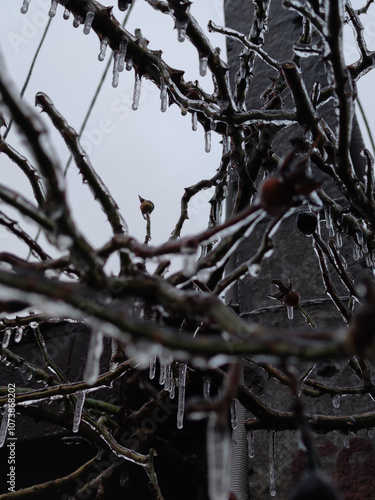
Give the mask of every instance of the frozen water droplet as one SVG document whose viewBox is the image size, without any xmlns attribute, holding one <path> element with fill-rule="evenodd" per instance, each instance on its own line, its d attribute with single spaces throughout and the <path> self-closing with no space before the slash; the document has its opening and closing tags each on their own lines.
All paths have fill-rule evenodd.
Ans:
<svg viewBox="0 0 375 500">
<path fill-rule="evenodd" d="M 344 447 L 348 449 L 350 448 L 350 442 L 349 435 L 345 434 L 342 433 L 343 443 Z"/>
<path fill-rule="evenodd" d="M 210 391 L 211 383 L 211 378 L 209 377 L 205 377 L 203 381 L 203 396 L 205 401 L 211 401 Z"/>
<path fill-rule="evenodd" d="M 199 70 L 200 76 L 204 77 L 206 75 L 208 66 L 208 58 L 206 55 L 200 54 L 199 57 Z"/>
<path fill-rule="evenodd" d="M 195 112 L 193 112 L 192 115 L 191 120 L 192 118 L 192 130 L 195 131 L 197 130 L 198 121 L 197 117 L 197 113 Z"/>
<path fill-rule="evenodd" d="M 149 375 L 149 377 L 151 380 L 155 378 L 156 368 L 156 359 L 157 359 L 156 355 L 155 355 L 150 358 Z"/>
<path fill-rule="evenodd" d="M 368 436 L 370 439 L 374 437 L 375 433 L 375 429 L 374 428 L 370 428 L 369 430 L 368 428 Z"/>
<path fill-rule="evenodd" d="M 21 326 L 16 329 L 15 337 L 14 339 L 16 343 L 19 343 L 22 339 L 23 334 L 24 330 L 24 328 L 25 327 Z"/>
<path fill-rule="evenodd" d="M 85 401 L 86 392 L 84 391 L 78 391 L 77 394 L 77 400 L 73 418 L 73 423 L 72 432 L 77 433 L 79 429 L 80 424 L 84 405 Z"/>
<path fill-rule="evenodd" d="M 255 454 L 254 448 L 255 440 L 254 435 L 254 431 L 250 431 L 247 433 L 248 449 L 248 454 L 249 458 L 254 458 Z"/>
<path fill-rule="evenodd" d="M 342 232 L 341 234 L 338 230 L 336 233 L 336 244 L 338 248 L 341 248 L 343 244 Z"/>
<path fill-rule="evenodd" d="M 227 500 L 229 496 L 230 452 L 231 439 L 229 430 L 227 425 L 223 425 L 223 423 L 218 421 L 218 417 L 216 412 L 212 411 L 209 415 L 207 426 L 207 449 L 208 471 L 208 482 L 209 498 L 213 500 Z"/>
<path fill-rule="evenodd" d="M 90 385 L 94 384 L 98 378 L 100 370 L 100 359 L 103 349 L 103 334 L 98 331 L 93 331 L 91 334 L 87 357 L 83 375 L 84 380 Z"/>
<path fill-rule="evenodd" d="M 2 342 L 2 346 L 3 348 L 7 348 L 9 345 L 10 339 L 12 334 L 12 330 L 10 328 L 6 328 L 4 333 Z"/>
<path fill-rule="evenodd" d="M 106 38 L 102 38 L 100 42 L 100 51 L 98 56 L 98 60 L 101 61 L 103 61 L 105 57 L 107 48 L 109 43 L 109 40 Z"/>
<path fill-rule="evenodd" d="M 340 394 L 335 394 L 332 398 L 332 403 L 334 408 L 339 408 L 341 403 L 341 399 Z"/>
<path fill-rule="evenodd" d="M 141 90 L 141 79 L 138 73 L 136 73 L 135 76 L 135 80 L 133 96 L 132 108 L 135 112 L 138 109 L 140 100 Z"/>
<path fill-rule="evenodd" d="M 168 102 L 168 94 L 166 85 L 163 83 L 162 82 L 160 89 L 161 110 L 161 112 L 165 112 L 167 110 Z"/>
<path fill-rule="evenodd" d="M 258 277 L 259 276 L 261 271 L 261 267 L 260 265 L 255 263 L 256 264 L 250 264 L 248 267 L 248 269 L 250 276 L 254 277 Z"/>
<path fill-rule="evenodd" d="M 29 382 L 33 377 L 33 376 L 32 372 L 28 372 L 26 377 Z"/>
<path fill-rule="evenodd" d="M 208 153 L 211 151 L 211 130 L 207 130 L 209 131 L 205 131 L 205 152 Z"/>
<path fill-rule="evenodd" d="M 90 11 L 88 11 L 85 18 L 83 32 L 86 36 L 87 35 L 90 33 L 93 21 L 95 16 L 94 12 Z"/>
<path fill-rule="evenodd" d="M 66 20 L 68 20 L 70 16 L 70 10 L 66 8 L 65 9 L 63 15 L 63 19 Z"/>
<path fill-rule="evenodd" d="M 294 316 L 294 308 L 291 306 L 286 306 L 287 312 L 287 316 L 289 320 L 293 320 Z"/>
<path fill-rule="evenodd" d="M 8 405 L 4 405 L 4 410 L 0 426 L 0 449 L 4 444 L 6 439 L 8 428 L 9 418 L 9 414 Z"/>
<path fill-rule="evenodd" d="M 272 497 L 276 495 L 276 458 L 275 449 L 276 431 L 270 431 L 269 436 L 269 454 L 270 476 L 270 496 L 273 496 Z"/>
<path fill-rule="evenodd" d="M 23 4 L 21 8 L 21 12 L 22 14 L 26 14 L 28 10 L 29 6 L 31 0 L 24 0 L 23 3 Z"/>
<path fill-rule="evenodd" d="M 30 327 L 30 328 L 34 329 L 38 328 L 38 322 L 34 321 L 32 321 L 32 323 L 31 321 L 29 325 Z"/>
<path fill-rule="evenodd" d="M 50 17 L 54 17 L 56 14 L 58 4 L 58 0 L 51 0 L 51 6 L 49 11 L 48 14 Z"/>
<path fill-rule="evenodd" d="M 78 16 L 74 16 L 73 22 L 73 26 L 74 28 L 78 28 L 82 23 L 83 21 L 82 17 Z"/>
<path fill-rule="evenodd" d="M 231 426 L 234 431 L 237 427 L 237 417 L 236 406 L 236 402 L 234 401 L 232 401 L 230 406 L 231 420 Z"/>
<path fill-rule="evenodd" d="M 185 41 L 186 35 L 187 23 L 183 21 L 176 20 L 177 37 L 179 42 L 181 42 L 181 43 Z"/>
<path fill-rule="evenodd" d="M 133 61 L 131 57 L 129 57 L 126 61 L 126 69 L 127 71 L 131 71 L 133 67 Z"/>
<path fill-rule="evenodd" d="M 187 363 L 179 363 L 178 391 L 178 398 L 177 421 L 177 429 L 183 429 L 183 423 L 185 407 L 185 395 L 186 383 Z"/>
</svg>

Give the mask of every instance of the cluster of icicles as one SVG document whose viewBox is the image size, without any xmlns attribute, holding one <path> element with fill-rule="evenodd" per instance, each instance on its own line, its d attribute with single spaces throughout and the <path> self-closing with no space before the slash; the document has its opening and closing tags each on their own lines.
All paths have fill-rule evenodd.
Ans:
<svg viewBox="0 0 375 500">
<path fill-rule="evenodd" d="M 133 68 L 133 62 L 131 57 L 126 58 L 127 50 L 127 39 L 120 42 L 118 50 L 114 50 L 113 55 L 113 70 L 112 85 L 115 89 L 118 86 L 120 73 L 125 69 L 130 72 Z M 85 19 L 79 16 L 74 16 L 73 23 L 73 27 L 77 28 L 83 23 L 83 32 L 86 36 L 90 33 L 95 14 L 94 12 L 89 10 L 86 14 Z M 133 95 L 132 108 L 135 112 L 138 109 L 141 95 L 141 77 L 137 71 L 135 71 L 135 79 Z M 160 90 L 160 106 L 161 112 L 165 112 L 168 107 L 168 93 L 166 84 L 161 79 Z M 183 42 L 186 37 L 187 24 L 180 21 L 176 21 L 177 37 L 178 41 Z M 199 70 L 200 76 L 204 77 L 207 73 L 208 63 L 208 57 L 204 54 L 199 54 Z M 109 38 L 102 37 L 100 43 L 100 48 L 98 57 L 99 61 L 104 61 L 109 43 Z M 211 130 L 215 128 L 215 123 L 213 122 L 209 130 L 205 130 L 205 150 L 208 154 L 211 150 Z M 55 17 L 57 10 L 58 0 L 51 0 L 51 6 L 48 13 L 50 17 Z M 23 4 L 21 8 L 21 13 L 26 14 L 28 10 L 31 0 L 23 0 Z M 192 111 L 192 127 L 193 131 L 197 131 L 197 113 Z M 142 44 L 142 34 L 140 29 L 136 29 L 134 33 L 137 40 Z M 71 17 L 69 9 L 65 8 L 63 18 L 67 20 Z"/>
</svg>

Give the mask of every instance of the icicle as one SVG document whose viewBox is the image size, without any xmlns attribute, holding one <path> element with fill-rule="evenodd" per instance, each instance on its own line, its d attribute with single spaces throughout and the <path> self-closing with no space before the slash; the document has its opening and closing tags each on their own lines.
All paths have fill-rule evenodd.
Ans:
<svg viewBox="0 0 375 500">
<path fill-rule="evenodd" d="M 160 366 L 159 383 L 160 385 L 164 386 L 166 378 L 166 365 L 161 363 L 160 362 Z"/>
<path fill-rule="evenodd" d="M 70 16 L 70 10 L 67 8 L 65 8 L 63 15 L 63 19 L 66 20 L 68 20 Z"/>
<path fill-rule="evenodd" d="M 135 112 L 138 109 L 139 105 L 140 98 L 141 92 L 141 81 L 140 77 L 138 73 L 135 73 L 135 82 L 134 86 L 133 99 L 132 108 Z"/>
<path fill-rule="evenodd" d="M 166 85 L 163 83 L 162 82 L 160 89 L 161 110 L 161 112 L 165 112 L 167 110 L 168 102 L 168 94 Z"/>
<path fill-rule="evenodd" d="M 56 0 L 51 0 L 51 6 L 49 11 L 48 14 L 51 18 L 55 16 L 56 14 L 58 3 L 58 1 Z"/>
<path fill-rule="evenodd" d="M 6 439 L 8 428 L 9 418 L 8 405 L 4 405 L 4 410 L 1 422 L 0 429 L 0 449 L 4 444 Z"/>
<path fill-rule="evenodd" d="M 177 421 L 177 429 L 183 429 L 183 424 L 185 405 L 185 395 L 186 383 L 187 363 L 179 363 L 179 367 L 178 390 L 178 398 Z"/>
<path fill-rule="evenodd" d="M 368 436 L 370 439 L 374 437 L 375 433 L 375 429 L 374 428 L 370 428 L 369 430 L 368 428 Z"/>
<path fill-rule="evenodd" d="M 170 387 L 172 376 L 172 365 L 170 364 L 169 363 L 166 367 L 165 377 L 164 390 L 168 391 L 168 392 L 170 391 Z"/>
<path fill-rule="evenodd" d="M 276 431 L 270 431 L 269 440 L 269 454 L 270 476 L 270 496 L 275 496 L 276 494 L 276 464 L 275 447 Z"/>
<path fill-rule="evenodd" d="M 131 57 L 129 57 L 126 61 L 126 69 L 127 71 L 131 71 L 133 67 L 133 61 Z"/>
<path fill-rule="evenodd" d="M 78 16 L 74 16 L 73 25 L 74 28 L 78 28 L 82 23 L 83 21 L 82 17 Z"/>
<path fill-rule="evenodd" d="M 207 72 L 208 62 L 208 57 L 205 55 L 200 54 L 199 57 L 199 70 L 200 76 L 204 77 L 205 76 Z"/>
<path fill-rule="evenodd" d="M 254 449 L 254 431 L 250 431 L 247 433 L 248 449 L 248 454 L 249 458 L 254 458 L 255 454 Z"/>
<path fill-rule="evenodd" d="M 343 242 L 342 233 L 340 233 L 339 230 L 336 234 L 336 244 L 338 248 L 341 248 L 343 244 Z"/>
<path fill-rule="evenodd" d="M 109 43 L 109 40 L 106 38 L 102 38 L 100 42 L 100 54 L 99 52 L 98 59 L 99 61 L 103 61 L 105 57 L 107 48 Z"/>
<path fill-rule="evenodd" d="M 198 122 L 197 117 L 197 113 L 194 111 L 192 114 L 192 130 L 195 131 L 197 130 L 197 126 Z"/>
<path fill-rule="evenodd" d="M 332 403 L 334 408 L 339 408 L 340 406 L 341 401 L 340 394 L 335 394 L 332 398 Z"/>
<path fill-rule="evenodd" d="M 127 40 L 124 40 L 120 42 L 119 47 L 119 53 L 120 53 L 119 57 L 118 66 L 118 70 L 119 72 L 123 72 L 125 67 L 125 62 L 127 47 Z"/>
<path fill-rule="evenodd" d="M 113 73 L 112 86 L 112 87 L 116 88 L 118 86 L 119 80 L 119 61 L 120 55 L 119 51 L 114 51 Z"/>
<path fill-rule="evenodd" d="M 236 405 L 235 401 L 232 401 L 230 406 L 231 420 L 231 426 L 233 430 L 237 428 L 237 418 L 236 409 Z"/>
<path fill-rule="evenodd" d="M 176 20 L 177 38 L 180 43 L 184 42 L 186 37 L 186 33 L 187 23 L 183 21 Z"/>
<path fill-rule="evenodd" d="M 16 343 L 19 343 L 22 339 L 23 334 L 24 330 L 24 328 L 25 327 L 22 326 L 18 327 L 15 334 L 15 338 L 14 339 Z"/>
<path fill-rule="evenodd" d="M 293 320 L 294 316 L 294 310 L 293 306 L 286 306 L 287 312 L 287 316 L 289 320 Z"/>
<path fill-rule="evenodd" d="M 10 339 L 12 334 L 12 330 L 9 328 L 5 329 L 5 330 L 2 342 L 2 346 L 3 348 L 7 348 L 9 345 Z"/>
<path fill-rule="evenodd" d="M 150 380 L 151 380 L 155 378 L 156 368 L 156 355 L 155 355 L 150 358 L 149 375 Z"/>
<path fill-rule="evenodd" d="M 103 333 L 94 330 L 91 334 L 87 357 L 84 371 L 83 376 L 84 380 L 90 385 L 93 385 L 96 381 L 99 375 L 100 369 L 100 359 L 103 349 Z"/>
<path fill-rule="evenodd" d="M 358 261 L 361 257 L 362 255 L 362 251 L 358 244 L 353 240 L 351 240 L 352 247 L 353 253 L 353 259 L 354 261 Z"/>
<path fill-rule="evenodd" d="M 78 432 L 81 420 L 83 408 L 84 407 L 86 392 L 84 391 L 78 391 L 77 394 L 77 400 L 75 409 L 74 413 L 73 422 L 72 432 L 77 433 Z"/>
<path fill-rule="evenodd" d="M 88 11 L 85 18 L 83 32 L 86 36 L 87 35 L 90 33 L 93 21 L 95 16 L 94 12 L 90 11 Z"/>
<path fill-rule="evenodd" d="M 349 435 L 342 433 L 343 443 L 344 447 L 348 449 L 350 448 L 350 442 Z"/>
<path fill-rule="evenodd" d="M 226 425 L 218 421 L 218 416 L 216 412 L 210 412 L 207 427 L 207 447 L 208 469 L 208 487 L 210 500 L 227 500 L 229 496 L 229 474 L 230 452 L 230 447 L 231 441 L 229 429 Z"/>
<path fill-rule="evenodd" d="M 22 14 L 26 14 L 28 10 L 29 6 L 31 0 L 24 0 L 23 3 L 23 4 L 21 8 L 21 12 Z"/>
<path fill-rule="evenodd" d="M 211 130 L 207 130 L 209 131 L 205 131 L 205 152 L 208 153 L 211 151 Z"/>
<path fill-rule="evenodd" d="M 175 379 L 172 372 L 172 374 L 170 383 L 169 392 L 169 397 L 170 399 L 174 399 L 175 395 L 175 388 L 176 384 L 175 383 Z"/>
<path fill-rule="evenodd" d="M 210 390 L 211 382 L 211 378 L 209 377 L 205 377 L 203 381 L 203 396 L 205 401 L 211 401 Z"/>
</svg>

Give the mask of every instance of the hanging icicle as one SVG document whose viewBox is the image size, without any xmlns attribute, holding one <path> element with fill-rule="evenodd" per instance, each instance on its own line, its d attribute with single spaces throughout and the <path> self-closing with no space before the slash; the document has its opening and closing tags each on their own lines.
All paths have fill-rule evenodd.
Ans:
<svg viewBox="0 0 375 500">
<path fill-rule="evenodd" d="M 225 422 L 220 421 L 217 413 L 213 411 L 209 414 L 207 426 L 207 449 L 208 471 L 208 488 L 210 500 L 228 500 L 229 494 L 229 473 L 231 437 L 228 427 Z"/>
<path fill-rule="evenodd" d="M 126 69 L 127 71 L 131 71 L 133 67 L 133 61 L 131 57 L 129 57 L 126 61 Z"/>
<path fill-rule="evenodd" d="M 112 86 L 112 87 L 116 88 L 118 86 L 119 80 L 119 63 L 120 55 L 119 51 L 114 51 L 113 73 Z"/>
<path fill-rule="evenodd" d="M 104 38 L 101 39 L 100 44 L 100 51 L 98 56 L 98 60 L 102 62 L 105 58 L 107 48 L 109 43 L 109 39 L 108 39 L 104 37 Z"/>
<path fill-rule="evenodd" d="M 170 382 L 169 393 L 169 397 L 170 399 L 174 399 L 175 395 L 175 388 L 176 386 L 175 379 L 173 375 L 173 370 L 172 373 Z"/>
<path fill-rule="evenodd" d="M 340 407 L 341 399 L 340 394 L 335 394 L 332 398 L 332 403 L 334 408 L 336 408 L 336 409 Z"/>
<path fill-rule="evenodd" d="M 135 74 L 135 80 L 133 96 L 132 108 L 135 112 L 138 109 L 140 100 L 141 90 L 141 79 L 137 71 Z"/>
<path fill-rule="evenodd" d="M 85 18 L 83 32 L 86 36 L 87 35 L 90 33 L 93 21 L 95 16 L 94 12 L 90 11 L 88 11 Z"/>
<path fill-rule="evenodd" d="M 6 328 L 3 336 L 2 345 L 3 348 L 7 348 L 9 345 L 10 340 L 12 333 L 12 329 L 8 328 Z"/>
<path fill-rule="evenodd" d="M 211 385 L 211 378 L 209 377 L 205 377 L 203 381 L 203 396 L 205 401 L 211 401 L 210 389 Z"/>
<path fill-rule="evenodd" d="M 178 20 L 176 20 L 175 26 L 177 30 L 177 38 L 180 43 L 184 42 L 186 38 L 186 34 L 187 24 L 186 22 Z"/>
<path fill-rule="evenodd" d="M 149 375 L 150 380 L 152 380 L 155 378 L 156 370 L 156 362 L 157 358 L 156 355 L 154 355 L 150 357 Z"/>
<path fill-rule="evenodd" d="M 73 22 L 73 26 L 74 28 L 78 28 L 82 23 L 83 21 L 82 17 L 78 16 L 74 16 Z"/>
<path fill-rule="evenodd" d="M 24 331 L 24 326 L 17 327 L 14 339 L 16 343 L 19 343 L 22 339 Z"/>
<path fill-rule="evenodd" d="M 237 418 L 236 407 L 236 403 L 234 399 L 231 403 L 230 407 L 231 419 L 231 426 L 234 431 L 237 427 Z"/>
<path fill-rule="evenodd" d="M 208 58 L 206 55 L 200 54 L 199 55 L 199 70 L 200 76 L 204 77 L 207 73 L 208 63 Z"/>
<path fill-rule="evenodd" d="M 161 108 L 161 112 L 165 112 L 167 110 L 168 104 L 168 94 L 167 87 L 164 82 L 162 82 L 160 88 L 160 92 Z"/>
<path fill-rule="evenodd" d="M 70 16 L 70 10 L 67 8 L 65 8 L 63 15 L 63 19 L 66 20 L 68 20 Z"/>
<path fill-rule="evenodd" d="M 77 433 L 79 429 L 80 424 L 84 405 L 85 401 L 86 392 L 84 391 L 78 391 L 77 394 L 77 400 L 73 418 L 73 423 L 72 432 Z"/>
<path fill-rule="evenodd" d="M 8 405 L 4 405 L 4 410 L 0 426 L 0 449 L 4 444 L 6 439 L 8 428 L 9 418 L 9 414 Z"/>
<path fill-rule="evenodd" d="M 48 14 L 51 18 L 55 16 L 56 14 L 58 4 L 58 0 L 51 0 L 51 6 L 49 11 Z"/>
<path fill-rule="evenodd" d="M 197 112 L 196 114 L 195 110 L 192 114 L 192 118 L 191 116 L 192 122 L 192 130 L 195 131 L 197 130 L 198 126 Z"/>
<path fill-rule="evenodd" d="M 248 449 L 248 455 L 250 459 L 254 458 L 255 454 L 255 444 L 254 431 L 250 431 L 247 433 Z"/>
<path fill-rule="evenodd" d="M 94 384 L 98 378 L 100 371 L 100 359 L 103 349 L 103 334 L 98 331 L 93 331 L 91 334 L 87 357 L 84 371 L 83 376 L 84 380 L 90 385 Z"/>
<path fill-rule="evenodd" d="M 205 130 L 205 152 L 208 153 L 211 151 L 211 130 L 207 130 L 206 132 Z"/>
<path fill-rule="evenodd" d="M 270 496 L 275 496 L 276 494 L 276 458 L 275 449 L 276 431 L 270 431 L 269 434 L 269 460 L 270 482 Z"/>
<path fill-rule="evenodd" d="M 122 40 L 119 45 L 119 51 L 118 66 L 118 70 L 119 72 L 123 72 L 125 67 L 125 63 L 127 47 L 127 40 Z"/>
<path fill-rule="evenodd" d="M 179 363 L 178 391 L 178 398 L 177 421 L 177 429 L 183 429 L 183 423 L 185 407 L 185 397 L 186 383 L 187 363 Z"/>
<path fill-rule="evenodd" d="M 29 6 L 31 0 L 24 0 L 23 3 L 23 4 L 21 8 L 21 12 L 22 14 L 26 14 L 28 10 Z"/>
<path fill-rule="evenodd" d="M 349 449 L 350 447 L 350 439 L 348 434 L 346 434 L 342 433 L 343 444 L 346 449 Z"/>
</svg>

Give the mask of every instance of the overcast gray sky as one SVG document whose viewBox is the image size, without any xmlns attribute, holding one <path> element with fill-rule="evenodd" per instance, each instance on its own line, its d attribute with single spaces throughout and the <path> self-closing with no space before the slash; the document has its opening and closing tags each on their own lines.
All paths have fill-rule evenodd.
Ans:
<svg viewBox="0 0 375 500">
<path fill-rule="evenodd" d="M 131 109 L 134 80 L 134 71 L 123 71 L 118 88 L 111 87 L 112 73 L 109 74 L 82 138 L 82 143 L 89 155 L 92 163 L 111 191 L 128 225 L 131 234 L 143 241 L 145 230 L 145 224 L 139 209 L 138 194 L 153 200 L 156 208 L 152 216 L 153 244 L 167 240 L 179 216 L 179 204 L 184 188 L 215 173 L 221 156 L 220 136 L 212 135 L 212 153 L 205 153 L 203 132 L 200 126 L 197 132 L 192 132 L 190 115 L 183 117 L 176 105 L 169 107 L 166 113 L 160 113 L 159 90 L 149 82 L 143 80 L 140 106 L 136 112 Z M 109 50 L 104 62 L 98 62 L 99 42 L 94 32 L 84 36 L 82 27 L 72 28 L 72 18 L 63 21 L 63 8 L 59 5 L 41 52 L 25 96 L 26 100 L 33 105 L 35 93 L 41 91 L 46 92 L 71 125 L 78 131 L 110 54 Z M 20 90 L 47 22 L 51 0 L 31 0 L 27 15 L 20 14 L 22 0 L 0 0 L 0 48 L 6 60 L 8 72 Z M 203 78 L 199 76 L 198 55 L 189 42 L 179 43 L 172 18 L 155 11 L 144 0 L 137 0 L 127 26 L 128 31 L 140 28 L 154 50 L 161 49 L 166 62 L 174 67 L 185 70 L 187 80 L 199 80 L 201 85 L 209 91 L 212 87 L 210 74 Z M 87 186 L 83 186 L 73 163 L 68 174 L 68 191 L 75 218 L 93 244 L 98 247 L 110 237 L 110 229 L 100 208 L 93 200 Z M 221 0 L 195 0 L 190 9 L 206 32 L 209 18 L 219 25 L 224 24 Z M 206 226 L 210 193 L 205 192 L 194 199 L 191 205 L 190 218 L 185 225 L 185 234 L 191 234 Z M 14 165 L 1 155 L 2 182 L 31 196 L 30 190 L 23 176 Z M 370 73 L 359 84 L 359 91 L 370 123 L 375 131 L 374 76 Z M 371 6 L 365 25 L 366 34 L 370 48 L 375 49 L 375 7 Z M 68 157 L 67 149 L 56 132 L 52 130 L 60 163 L 64 166 Z M 348 30 L 345 51 L 348 62 L 355 60 L 357 56 Z M 225 59 L 225 41 L 221 35 L 208 34 L 214 46 L 221 46 Z M 25 146 L 20 144 L 15 127 L 7 138 L 10 143 L 25 152 Z M 3 235 L 1 239 L 4 249 L 16 243 Z M 113 13 L 121 23 L 124 15 L 115 5 Z M 111 5 L 116 2 L 102 0 L 103 5 Z M 354 6 L 361 6 L 363 2 L 354 2 Z M 20 255 L 28 253 L 23 249 Z"/>
</svg>

